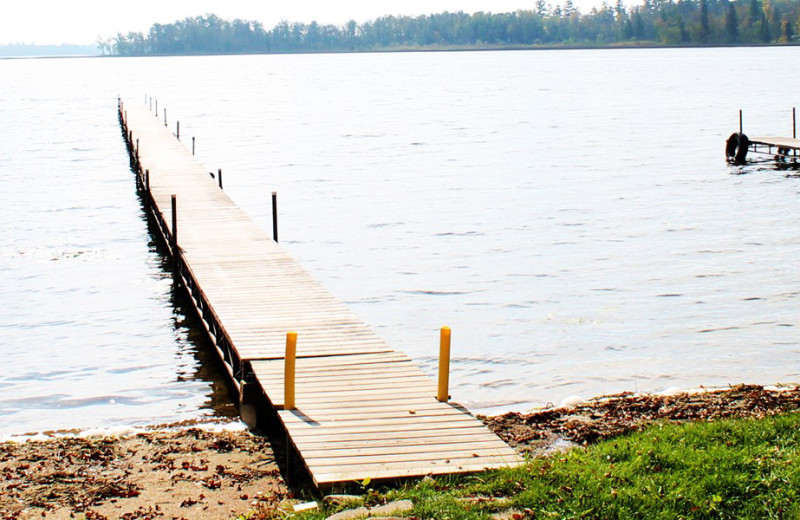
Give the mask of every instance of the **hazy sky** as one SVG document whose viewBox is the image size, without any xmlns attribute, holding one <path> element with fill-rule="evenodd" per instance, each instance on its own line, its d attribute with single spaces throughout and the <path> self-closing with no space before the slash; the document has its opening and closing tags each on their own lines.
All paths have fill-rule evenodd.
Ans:
<svg viewBox="0 0 800 520">
<path fill-rule="evenodd" d="M 362 22 L 387 14 L 417 15 L 459 10 L 470 13 L 481 11 L 498 13 L 532 8 L 536 0 L 265 0 L 141 0 L 133 2 L 117 2 L 106 0 L 11 0 L 4 3 L 0 17 L 0 44 L 15 43 L 56 44 L 65 43 L 94 44 L 99 37 L 112 37 L 119 32 L 138 31 L 146 32 L 153 23 L 170 23 L 179 19 L 213 13 L 225 19 L 237 18 L 260 21 L 269 29 L 281 20 L 341 24 L 350 19 Z M 594 4 L 593 0 L 581 0 L 573 2 L 581 9 Z M 561 0 L 550 0 L 551 4 L 563 4 Z"/>
</svg>

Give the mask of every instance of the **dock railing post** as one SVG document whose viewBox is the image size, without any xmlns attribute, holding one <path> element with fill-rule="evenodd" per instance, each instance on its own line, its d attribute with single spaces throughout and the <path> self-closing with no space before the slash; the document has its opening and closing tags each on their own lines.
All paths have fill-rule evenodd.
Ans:
<svg viewBox="0 0 800 520">
<path fill-rule="evenodd" d="M 145 169 L 144 177 L 145 203 L 149 209 L 150 203 L 150 174 L 149 169 Z"/>
<path fill-rule="evenodd" d="M 222 168 L 218 169 L 218 184 L 220 189 L 223 189 L 222 172 Z"/>
<path fill-rule="evenodd" d="M 438 382 L 438 391 L 437 400 L 440 402 L 448 402 L 449 398 L 449 375 L 450 357 L 451 329 L 445 326 L 441 328 L 440 335 L 439 367 Z"/>
<path fill-rule="evenodd" d="M 155 116 L 158 117 L 158 100 L 156 100 L 155 105 Z"/>
<path fill-rule="evenodd" d="M 176 123 L 176 137 L 179 141 L 180 139 L 180 123 L 178 120 Z"/>
<path fill-rule="evenodd" d="M 273 238 L 276 243 L 278 243 L 278 238 L 277 205 L 277 192 L 273 191 L 272 194 L 272 209 L 273 231 Z"/>
<path fill-rule="evenodd" d="M 743 131 L 743 113 L 741 109 L 739 111 L 739 133 L 742 133 Z"/>
<path fill-rule="evenodd" d="M 195 137 L 192 137 L 192 154 L 194 157 L 195 153 Z"/>
<path fill-rule="evenodd" d="M 793 107 L 792 111 L 793 113 L 793 138 L 797 139 L 796 138 L 796 107 Z"/>
<path fill-rule="evenodd" d="M 171 244 L 173 260 L 174 265 L 177 267 L 178 263 L 178 251 L 177 247 L 178 241 L 177 218 L 177 199 L 175 194 L 171 194 L 171 199 L 172 219 L 171 240 Z"/>
<path fill-rule="evenodd" d="M 163 111 L 164 115 L 164 125 L 165 127 L 168 126 L 167 119 L 167 110 L 165 107 Z"/>
<path fill-rule="evenodd" d="M 297 332 L 288 332 L 286 339 L 285 365 L 284 380 L 284 410 L 293 410 L 296 408 L 295 395 L 295 379 L 296 357 L 296 352 Z M 288 445 L 287 452 L 288 454 Z"/>
</svg>

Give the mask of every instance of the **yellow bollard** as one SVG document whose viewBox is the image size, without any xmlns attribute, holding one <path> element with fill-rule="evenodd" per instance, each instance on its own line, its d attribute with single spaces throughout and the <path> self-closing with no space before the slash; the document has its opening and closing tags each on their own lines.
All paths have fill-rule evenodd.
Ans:
<svg viewBox="0 0 800 520">
<path fill-rule="evenodd" d="M 441 328 L 440 337 L 439 369 L 438 388 L 437 400 L 441 402 L 447 402 L 449 399 L 449 377 L 450 355 L 451 331 L 449 327 L 445 326 Z"/>
<path fill-rule="evenodd" d="M 295 397 L 295 369 L 297 332 L 288 332 L 286 342 L 284 389 L 284 410 L 293 410 L 296 408 Z"/>
</svg>

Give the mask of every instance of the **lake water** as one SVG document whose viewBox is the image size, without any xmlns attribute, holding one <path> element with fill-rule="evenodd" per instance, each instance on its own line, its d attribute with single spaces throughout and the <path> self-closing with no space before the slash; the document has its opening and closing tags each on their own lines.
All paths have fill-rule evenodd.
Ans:
<svg viewBox="0 0 800 520">
<path fill-rule="evenodd" d="M 161 423 L 235 414 L 207 347 L 173 290 L 171 276 L 148 231 L 116 119 L 116 96 L 134 104 L 156 97 L 188 144 L 194 135 L 198 158 L 212 171 L 223 168 L 226 192 L 268 230 L 269 195 L 278 191 L 281 245 L 393 347 L 406 352 L 434 376 L 440 325 L 453 327 L 452 396 L 476 412 L 492 413 L 557 403 L 568 396 L 749 383 L 797 383 L 800 347 L 797 335 L 800 283 L 800 180 L 765 164 L 734 168 L 724 162 L 724 139 L 738 128 L 738 110 L 743 108 L 746 134 L 791 136 L 795 86 L 784 68 L 798 59 L 799 48 L 743 48 L 737 49 L 603 50 L 151 58 L 0 60 L 0 306 L 0 433 Z"/>
</svg>

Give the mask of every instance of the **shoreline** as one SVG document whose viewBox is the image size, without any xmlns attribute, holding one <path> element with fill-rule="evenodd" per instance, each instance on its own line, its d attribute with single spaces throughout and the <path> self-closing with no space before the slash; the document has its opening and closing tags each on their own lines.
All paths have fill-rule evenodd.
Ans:
<svg viewBox="0 0 800 520">
<path fill-rule="evenodd" d="M 105 518 L 234 518 L 241 514 L 266 519 L 283 503 L 296 498 L 299 492 L 287 486 L 279 466 L 281 446 L 272 446 L 269 437 L 251 434 L 239 423 L 206 421 L 193 424 L 160 425 L 161 429 L 119 429 L 116 436 L 107 430 L 88 430 L 84 432 L 33 437 L 23 442 L 0 441 L 0 520 L 39 518 L 82 518 L 99 520 Z M 511 412 L 491 417 L 478 416 L 488 427 L 522 454 L 536 457 L 630 433 L 663 422 L 713 421 L 725 418 L 763 418 L 800 409 L 800 386 L 766 387 L 755 385 L 739 385 L 720 390 L 702 390 L 663 395 L 629 393 L 600 397 L 567 407 L 551 408 L 525 413 Z"/>
<path fill-rule="evenodd" d="M 710 44 L 678 44 L 670 45 L 647 41 L 600 45 L 584 44 L 539 44 L 449 45 L 407 46 L 361 49 L 318 50 L 267 52 L 230 52 L 208 53 L 201 52 L 136 54 L 130 55 L 87 54 L 15 55 L 0 55 L 0 60 L 24 59 L 81 58 L 132 58 L 155 57 L 197 57 L 220 56 L 274 56 L 293 55 L 368 54 L 421 53 L 454 52 L 533 51 L 576 50 L 626 50 L 659 49 L 695 49 L 740 48 L 797 47 L 800 43 L 786 43 Z"/>
</svg>

